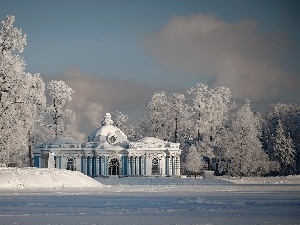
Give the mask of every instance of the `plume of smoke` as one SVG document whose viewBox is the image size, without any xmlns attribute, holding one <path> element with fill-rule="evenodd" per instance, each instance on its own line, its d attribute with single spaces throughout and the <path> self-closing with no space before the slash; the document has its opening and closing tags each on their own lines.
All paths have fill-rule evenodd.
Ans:
<svg viewBox="0 0 300 225">
<path fill-rule="evenodd" d="M 149 97 L 155 90 L 144 85 L 134 83 L 134 82 L 108 78 L 104 78 L 98 75 L 93 75 L 85 74 L 74 68 L 73 68 L 55 79 L 61 79 L 73 89 L 74 93 L 72 96 L 72 100 L 68 103 L 67 107 L 76 113 L 76 118 L 74 122 L 69 125 L 69 133 L 75 138 L 80 141 L 84 140 L 87 135 L 93 131 L 91 130 L 99 127 L 104 114 L 113 110 L 125 111 L 127 110 L 135 112 L 141 110 L 143 104 L 147 101 Z M 50 78 L 47 76 L 46 80 Z M 51 79 L 53 79 L 52 75 Z"/>
<path fill-rule="evenodd" d="M 99 126 L 101 121 L 100 120 L 100 115 L 104 115 L 105 112 L 102 104 L 101 103 L 91 102 L 93 103 L 88 103 L 86 110 L 86 111 L 83 112 L 83 115 L 87 117 L 91 123 L 91 125 L 95 127 Z"/>
</svg>

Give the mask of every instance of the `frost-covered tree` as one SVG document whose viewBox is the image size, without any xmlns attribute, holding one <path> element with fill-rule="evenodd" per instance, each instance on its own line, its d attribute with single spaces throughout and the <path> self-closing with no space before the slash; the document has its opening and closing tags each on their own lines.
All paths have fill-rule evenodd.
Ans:
<svg viewBox="0 0 300 225">
<path fill-rule="evenodd" d="M 184 143 L 186 139 L 191 138 L 187 135 L 189 135 L 189 131 L 192 124 L 190 119 L 191 115 L 191 107 L 187 105 L 185 96 L 183 94 L 173 93 L 172 97 L 167 98 L 169 99 L 168 116 L 169 125 L 169 129 L 168 133 L 169 135 L 167 139 L 170 141 L 183 144 Z"/>
<path fill-rule="evenodd" d="M 279 174 L 282 175 L 289 175 L 294 173 L 295 171 L 295 151 L 293 143 L 288 133 L 287 135 L 286 135 L 281 122 L 279 119 L 276 129 L 276 134 L 274 138 L 273 136 L 273 149 L 274 159 L 279 162 L 280 167 Z"/>
<path fill-rule="evenodd" d="M 141 132 L 141 136 L 151 136 L 162 139 L 175 142 L 182 142 L 186 136 L 188 127 L 190 127 L 188 124 L 189 120 L 188 119 L 190 110 L 185 101 L 185 96 L 182 94 L 173 93 L 172 97 L 167 96 L 165 92 L 157 92 L 152 95 L 150 100 L 145 107 L 146 111 L 146 116 L 140 121 L 139 126 Z"/>
<path fill-rule="evenodd" d="M 260 136 L 259 130 L 261 129 L 259 118 L 252 112 L 250 106 L 250 102 L 247 100 L 244 106 L 237 111 L 219 133 L 218 137 L 219 155 L 220 158 L 225 159 L 225 163 L 222 167 L 226 168 L 228 173 L 233 176 L 257 176 L 262 175 L 267 173 L 269 169 L 268 157 L 266 153 L 262 150 L 262 146 L 259 138 Z"/>
<path fill-rule="evenodd" d="M 210 167 L 210 159 L 214 156 L 213 151 L 214 153 L 216 135 L 228 117 L 228 112 L 235 106 L 231 99 L 231 94 L 229 88 L 220 87 L 213 89 L 209 89 L 205 84 L 198 84 L 196 88 L 192 88 L 188 91 L 189 97 L 187 100 L 183 94 L 178 94 L 174 93 L 171 97 L 167 96 L 165 92 L 158 92 L 153 94 L 146 106 L 146 116 L 139 122 L 140 134 L 142 136 L 153 136 L 165 140 L 182 143 L 180 147 L 187 150 L 183 151 L 183 156 L 187 154 L 188 147 L 191 143 L 203 148 L 201 152 L 206 154 L 205 158 L 208 163 L 208 167 Z"/>
<path fill-rule="evenodd" d="M 29 84 L 29 88 L 28 93 L 31 99 L 31 104 L 27 104 L 27 109 L 31 112 L 30 114 L 31 116 L 26 118 L 31 122 L 29 122 L 30 124 L 28 134 L 28 148 L 29 166 L 32 166 L 32 161 L 33 163 L 32 157 L 33 153 L 32 150 L 34 146 L 38 143 L 36 139 L 37 131 L 41 121 L 41 114 L 45 109 L 46 104 L 45 89 L 45 84 L 39 75 L 40 74 L 36 74 L 32 76 Z"/>
<path fill-rule="evenodd" d="M 47 88 L 49 98 L 46 113 L 50 118 L 49 117 L 47 123 L 48 122 L 47 126 L 52 130 L 53 136 L 55 138 L 62 134 L 66 133 L 67 129 L 66 125 L 69 121 L 73 121 L 75 118 L 75 112 L 74 114 L 72 110 L 67 109 L 66 106 L 67 102 L 71 101 L 73 97 L 71 97 L 74 92 L 71 87 L 70 87 L 62 81 L 53 80 L 48 83 Z"/>
<path fill-rule="evenodd" d="M 28 162 L 30 153 L 28 155 L 28 141 L 34 126 L 38 107 L 45 105 L 44 87 L 44 83 L 38 74 L 32 75 L 29 73 L 25 72 L 25 62 L 19 55 L 23 50 L 26 44 L 26 35 L 23 35 L 21 29 L 15 28 L 13 24 L 15 20 L 14 16 L 7 16 L 5 21 L 2 22 L 2 27 L 0 31 L 0 164 L 12 166 L 21 166 Z"/>
<path fill-rule="evenodd" d="M 279 120 L 281 121 L 282 127 L 286 134 L 289 134 L 295 149 L 295 160 L 294 169 L 295 173 L 300 174 L 300 105 L 293 103 L 278 103 L 271 106 L 267 112 L 262 116 L 262 122 L 263 126 L 262 131 L 262 141 L 264 149 L 267 153 L 271 159 L 274 158 L 274 145 L 273 147 L 274 142 L 272 141 L 274 136 L 276 136 L 276 130 Z"/>
<path fill-rule="evenodd" d="M 128 126 L 128 119 L 129 119 L 127 114 L 123 114 L 122 112 L 117 111 L 112 113 L 112 119 L 114 123 L 114 126 L 118 127 L 120 129 L 125 132 L 127 130 Z"/>
<path fill-rule="evenodd" d="M 123 114 L 122 112 L 117 111 L 112 113 L 112 119 L 114 123 L 114 126 L 118 127 L 121 130 L 125 133 L 129 140 L 135 140 L 135 131 L 133 127 L 129 124 L 128 123 L 129 118 L 127 114 Z"/>
<path fill-rule="evenodd" d="M 190 101 L 193 107 L 192 108 L 193 113 L 192 120 L 193 125 L 190 131 L 190 137 L 195 140 L 199 142 L 204 142 L 200 144 L 206 148 L 210 148 L 212 150 L 208 151 L 207 158 L 208 164 L 210 163 L 210 159 L 213 155 L 213 150 L 216 145 L 216 136 L 219 131 L 228 118 L 229 111 L 235 107 L 235 103 L 231 99 L 231 93 L 229 89 L 224 87 L 220 87 L 209 89 L 207 85 L 201 84 L 197 84 L 196 88 L 191 88 L 188 92 Z M 210 167 L 210 165 L 207 166 Z"/>
<path fill-rule="evenodd" d="M 224 122 L 228 117 L 228 112 L 235 106 L 231 99 L 231 93 L 229 89 L 224 87 L 219 87 L 212 89 L 210 89 L 205 85 L 201 83 L 197 84 L 196 88 L 191 88 L 188 92 L 190 100 L 193 106 L 193 117 L 195 128 L 196 128 L 193 132 L 194 138 L 201 140 L 208 138 L 208 139 L 213 140 L 215 136 L 217 131 L 221 128 Z"/>
<path fill-rule="evenodd" d="M 146 115 L 144 117 L 139 123 L 140 135 L 143 136 L 152 136 L 156 138 L 165 139 L 167 135 L 167 133 L 169 121 L 167 121 L 168 105 L 169 105 L 167 96 L 166 96 L 165 92 L 157 92 L 152 95 L 150 100 L 145 107 L 146 111 Z"/>
<path fill-rule="evenodd" d="M 203 169 L 204 161 L 203 163 L 203 158 L 199 152 L 196 146 L 195 145 L 191 145 L 188 149 L 187 153 L 185 157 L 185 161 L 184 166 L 186 170 L 190 173 L 193 173 L 196 179 L 197 173 L 198 173 Z"/>
</svg>

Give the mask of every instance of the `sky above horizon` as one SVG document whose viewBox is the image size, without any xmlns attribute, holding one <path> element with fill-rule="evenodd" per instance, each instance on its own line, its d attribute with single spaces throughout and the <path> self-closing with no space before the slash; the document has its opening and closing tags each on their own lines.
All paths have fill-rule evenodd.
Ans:
<svg viewBox="0 0 300 225">
<path fill-rule="evenodd" d="M 77 127 L 86 124 L 96 127 L 105 112 L 118 110 L 127 114 L 136 121 L 141 115 L 141 108 L 155 91 L 177 92 L 186 94 L 186 90 L 202 82 L 212 87 L 223 86 L 229 87 L 236 101 L 250 99 L 257 110 L 265 109 L 268 104 L 281 101 L 299 103 L 300 90 L 299 63 L 300 38 L 299 31 L 299 15 L 300 5 L 299 1 L 260 0 L 248 1 L 239 0 L 217 1 L 180 0 L 126 1 L 117 0 L 107 1 L 95 0 L 81 1 L 77 0 L 45 1 L 0 0 L 0 8 L 1 22 L 8 15 L 14 15 L 16 20 L 15 25 L 27 34 L 27 45 L 22 55 L 27 64 L 26 71 L 33 73 L 40 73 L 44 80 L 61 79 L 74 89 L 73 101 L 70 106 L 78 115 Z"/>
</svg>

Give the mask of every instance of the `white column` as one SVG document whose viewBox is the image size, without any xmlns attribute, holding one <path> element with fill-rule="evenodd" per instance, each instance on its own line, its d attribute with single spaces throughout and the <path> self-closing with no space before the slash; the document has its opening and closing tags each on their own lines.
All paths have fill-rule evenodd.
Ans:
<svg viewBox="0 0 300 225">
<path fill-rule="evenodd" d="M 169 159 L 169 175 L 171 176 L 175 175 L 173 173 L 173 158 L 174 160 L 173 156 L 170 156 Z"/>
<path fill-rule="evenodd" d="M 132 157 L 132 175 L 135 176 L 136 174 L 136 157 L 134 157 L 136 156 Z"/>
<path fill-rule="evenodd" d="M 104 172 L 104 158 L 105 157 L 101 156 L 101 174 L 99 174 L 104 176 L 105 175 Z"/>
<path fill-rule="evenodd" d="M 138 171 L 139 173 L 138 168 L 138 157 L 134 157 L 134 172 L 135 174 L 133 175 L 138 175 Z"/>
<path fill-rule="evenodd" d="M 147 175 L 147 163 L 149 163 L 149 159 L 148 161 L 146 156 L 144 156 L 143 167 L 144 165 L 144 175 Z"/>
<path fill-rule="evenodd" d="M 95 164 L 96 162 L 95 169 L 96 169 L 95 174 L 97 176 L 99 176 L 99 156 L 96 156 L 96 159 Z"/>
<path fill-rule="evenodd" d="M 105 175 L 109 175 L 109 163 L 110 157 L 109 159 L 106 155 L 105 157 L 105 166 L 104 171 L 105 169 Z"/>
<path fill-rule="evenodd" d="M 176 175 L 179 176 L 180 176 L 180 158 L 178 155 L 176 158 L 176 163 L 175 161 L 176 165 L 175 163 L 176 167 L 175 166 L 176 169 Z"/>
<path fill-rule="evenodd" d="M 147 157 L 146 160 L 146 175 L 152 175 L 152 158 L 151 157 Z"/>
<path fill-rule="evenodd" d="M 171 172 L 173 176 L 177 173 L 176 172 L 175 169 L 176 171 L 175 162 L 175 158 L 173 155 L 171 158 Z"/>
<path fill-rule="evenodd" d="M 85 175 L 87 175 L 87 156 L 84 156 L 83 165 L 84 170 L 83 168 L 83 170 Z"/>
<path fill-rule="evenodd" d="M 161 171 L 161 175 L 163 176 L 167 175 L 165 174 L 166 168 L 166 163 L 165 162 L 166 160 L 164 155 L 160 160 L 160 164 L 161 168 L 160 166 Z"/>
<path fill-rule="evenodd" d="M 130 160 L 131 156 L 128 156 L 127 161 L 128 165 L 127 163 L 127 175 L 130 176 L 131 176 L 131 165 Z"/>
<path fill-rule="evenodd" d="M 74 158 L 75 162 L 75 167 L 76 171 L 81 171 L 81 157 L 80 156 L 76 156 L 76 158 Z"/>
<path fill-rule="evenodd" d="M 102 157 L 104 158 L 103 169 L 103 175 L 106 176 L 107 174 L 107 157 L 106 156 Z"/>
<path fill-rule="evenodd" d="M 177 175 L 177 164 L 176 166 L 177 161 L 177 157 L 175 155 L 173 158 L 173 172 L 174 170 L 173 174 L 174 176 Z"/>
<path fill-rule="evenodd" d="M 60 169 L 64 168 L 63 167 L 63 156 L 60 156 Z"/>
<path fill-rule="evenodd" d="M 145 157 L 143 155 L 141 158 L 141 174 L 140 175 L 144 176 L 145 175 L 144 171 L 145 165 L 144 166 L 145 161 Z"/>
<path fill-rule="evenodd" d="M 140 175 L 140 169 L 139 171 L 140 165 L 140 159 L 139 155 L 136 159 L 136 175 Z"/>
</svg>

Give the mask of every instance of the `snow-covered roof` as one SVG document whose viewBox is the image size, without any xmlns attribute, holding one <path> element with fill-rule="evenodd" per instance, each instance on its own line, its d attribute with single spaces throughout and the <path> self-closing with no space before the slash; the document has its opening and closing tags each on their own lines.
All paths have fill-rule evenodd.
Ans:
<svg viewBox="0 0 300 225">
<path fill-rule="evenodd" d="M 111 149 L 116 150 L 124 150 L 125 146 L 125 144 L 121 142 L 119 143 L 117 143 L 114 145 L 111 144 L 106 141 L 102 141 L 95 149 L 96 150 L 107 150 Z"/>
<path fill-rule="evenodd" d="M 69 136 L 65 136 L 63 137 L 59 137 L 48 142 L 48 144 L 76 144 L 80 143 L 80 142 Z"/>
<path fill-rule="evenodd" d="M 147 143 L 168 143 L 165 141 L 157 138 L 151 137 L 144 137 L 144 138 L 140 140 L 140 142 Z"/>
<path fill-rule="evenodd" d="M 90 138 L 98 136 L 108 136 L 106 135 L 111 134 L 115 133 L 118 129 L 119 130 L 118 128 L 111 125 L 105 125 L 103 126 L 102 126 L 98 128 L 90 135 L 89 136 Z"/>
</svg>

